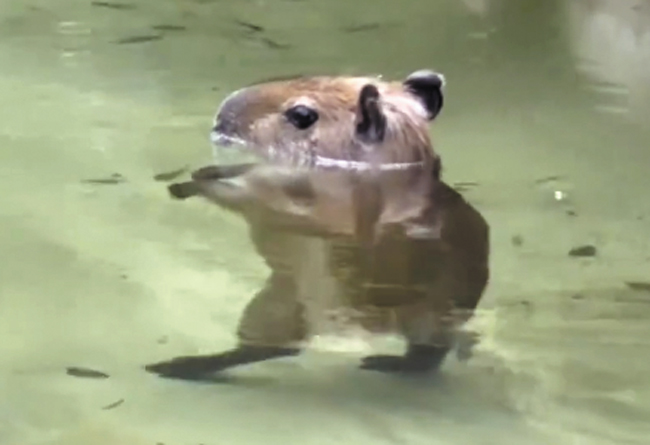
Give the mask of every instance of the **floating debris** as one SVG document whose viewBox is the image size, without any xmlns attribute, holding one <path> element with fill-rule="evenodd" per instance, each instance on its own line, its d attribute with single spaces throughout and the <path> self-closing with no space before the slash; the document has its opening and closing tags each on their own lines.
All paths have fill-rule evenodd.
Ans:
<svg viewBox="0 0 650 445">
<path fill-rule="evenodd" d="M 103 407 L 102 406 L 102 410 L 108 410 L 113 409 L 123 404 L 125 400 L 123 399 L 122 399 L 117 400 L 117 401 Z"/>
<path fill-rule="evenodd" d="M 67 375 L 80 378 L 103 379 L 109 378 L 109 375 L 103 372 L 95 370 L 89 368 L 77 367 L 67 367 L 66 370 Z"/>
<path fill-rule="evenodd" d="M 239 26 L 244 28 L 251 32 L 256 33 L 265 31 L 265 28 L 260 25 L 236 19 L 235 22 Z"/>
<path fill-rule="evenodd" d="M 115 42 L 117 44 L 130 44 L 143 43 L 160 40 L 164 37 L 160 34 L 153 34 L 151 35 L 141 35 L 128 37 L 120 39 Z"/>
<path fill-rule="evenodd" d="M 556 181 L 565 180 L 566 180 L 566 177 L 561 175 L 552 175 L 537 179 L 535 181 L 536 184 L 544 184 Z"/>
<path fill-rule="evenodd" d="M 110 177 L 106 178 L 85 179 L 80 182 L 85 183 L 92 184 L 111 185 L 118 184 L 126 182 L 126 178 L 118 173 L 113 173 Z"/>
<path fill-rule="evenodd" d="M 575 201 L 573 195 L 574 185 L 567 176 L 561 175 L 548 175 L 534 180 L 533 184 L 536 189 L 542 194 L 543 198 L 547 203 L 547 205 L 553 205 L 563 211 L 569 216 L 576 216 Z"/>
<path fill-rule="evenodd" d="M 511 238 L 511 242 L 514 246 L 518 247 L 523 245 L 524 241 L 523 237 L 520 235 L 515 235 Z"/>
<path fill-rule="evenodd" d="M 283 43 L 278 42 L 269 38 L 264 38 L 260 39 L 262 43 L 263 43 L 268 47 L 274 49 L 286 49 L 291 48 L 291 45 Z"/>
<path fill-rule="evenodd" d="M 136 9 L 136 5 L 129 3 L 116 2 L 102 1 L 92 1 L 90 6 L 100 7 L 117 10 L 132 10 Z"/>
<path fill-rule="evenodd" d="M 189 166 L 185 166 L 183 167 L 172 171 L 160 173 L 153 176 L 154 180 L 164 182 L 170 181 L 178 177 L 189 170 Z"/>
<path fill-rule="evenodd" d="M 554 190 L 553 196 L 556 201 L 566 201 L 568 198 L 568 194 L 565 192 L 561 190 L 556 190 L 555 192 Z"/>
<path fill-rule="evenodd" d="M 650 282 L 625 282 L 626 286 L 631 289 L 637 291 L 639 291 L 650 292 Z"/>
<path fill-rule="evenodd" d="M 164 24 L 160 24 L 158 25 L 154 25 L 151 27 L 153 30 L 160 31 L 183 31 L 187 30 L 187 27 L 182 25 Z"/>
<path fill-rule="evenodd" d="M 259 35 L 266 31 L 266 28 L 260 25 L 250 22 L 237 19 L 233 22 L 240 27 L 244 29 L 248 39 L 260 42 L 269 48 L 274 49 L 286 49 L 291 47 L 291 45 L 285 44 L 274 40 L 268 37 L 263 37 Z"/>
<path fill-rule="evenodd" d="M 574 257 L 592 257 L 596 256 L 597 252 L 597 248 L 592 245 L 584 245 L 582 246 L 578 246 L 573 248 L 569 251 L 568 255 Z"/>
</svg>

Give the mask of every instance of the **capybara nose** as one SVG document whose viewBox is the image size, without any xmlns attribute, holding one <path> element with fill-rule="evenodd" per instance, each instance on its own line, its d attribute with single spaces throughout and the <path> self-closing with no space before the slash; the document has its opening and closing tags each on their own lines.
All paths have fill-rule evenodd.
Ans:
<svg viewBox="0 0 650 445">
<path fill-rule="evenodd" d="M 247 136 L 242 133 L 242 129 L 245 129 L 251 118 L 248 111 L 254 93 L 249 89 L 243 89 L 230 94 L 220 105 L 215 117 L 211 137 L 212 141 L 221 145 L 230 145 L 237 140 Z"/>
<path fill-rule="evenodd" d="M 236 125 L 233 120 L 226 118 L 225 119 L 222 115 L 218 115 L 215 124 L 212 131 L 218 133 L 228 136 L 234 136 L 236 133 Z"/>
</svg>

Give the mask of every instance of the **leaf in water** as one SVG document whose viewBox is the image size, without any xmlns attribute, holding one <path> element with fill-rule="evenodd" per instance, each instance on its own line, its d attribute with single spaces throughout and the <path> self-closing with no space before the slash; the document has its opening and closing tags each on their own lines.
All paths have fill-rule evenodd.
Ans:
<svg viewBox="0 0 650 445">
<path fill-rule="evenodd" d="M 291 45 L 277 42 L 269 38 L 262 38 L 261 41 L 263 43 L 268 47 L 274 49 L 286 49 L 291 48 Z"/>
<path fill-rule="evenodd" d="M 90 3 L 92 6 L 118 10 L 132 10 L 137 9 L 135 5 L 128 3 L 115 2 L 103 1 L 94 1 Z"/>
<path fill-rule="evenodd" d="M 81 378 L 104 379 L 109 378 L 109 375 L 100 371 L 94 370 L 89 368 L 77 367 L 66 367 L 66 373 L 71 376 Z"/>
<path fill-rule="evenodd" d="M 91 184 L 112 185 L 126 182 L 126 178 L 118 173 L 116 173 L 107 178 L 85 179 L 80 182 L 84 183 Z"/>
<path fill-rule="evenodd" d="M 253 32 L 261 32 L 265 30 L 265 28 L 259 25 L 244 21 L 238 20 L 239 19 L 235 20 L 235 23 L 241 27 L 246 28 L 248 31 Z"/>
<path fill-rule="evenodd" d="M 189 170 L 189 166 L 185 166 L 183 167 L 172 171 L 166 172 L 165 172 L 154 175 L 154 180 L 163 182 L 170 181 L 176 178 Z"/>
<path fill-rule="evenodd" d="M 122 399 L 117 400 L 117 401 L 103 407 L 102 406 L 102 410 L 108 410 L 113 409 L 123 404 L 125 400 L 123 399 Z"/>
<path fill-rule="evenodd" d="M 629 288 L 633 290 L 640 291 L 650 292 L 650 282 L 625 282 L 626 286 Z"/>
<path fill-rule="evenodd" d="M 123 38 L 116 41 L 115 43 L 120 44 L 129 44 L 144 43 L 163 39 L 163 36 L 159 34 L 153 34 L 151 35 L 142 35 Z"/>
<path fill-rule="evenodd" d="M 568 255 L 574 257 L 592 257 L 596 256 L 597 252 L 597 248 L 592 245 L 584 245 L 582 246 L 578 246 L 573 248 L 569 251 Z"/>
<path fill-rule="evenodd" d="M 535 180 L 536 185 L 537 184 L 545 184 L 553 182 L 562 181 L 560 180 L 566 179 L 566 177 L 561 175 L 551 175 Z"/>
<path fill-rule="evenodd" d="M 182 25 L 164 24 L 161 24 L 157 25 L 153 25 L 152 28 L 153 29 L 157 31 L 182 31 L 187 30 L 187 27 Z"/>
</svg>

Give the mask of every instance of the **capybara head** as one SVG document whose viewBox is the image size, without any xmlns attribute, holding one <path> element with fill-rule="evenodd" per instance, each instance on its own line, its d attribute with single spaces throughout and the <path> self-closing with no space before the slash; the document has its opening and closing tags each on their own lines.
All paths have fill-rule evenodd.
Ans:
<svg viewBox="0 0 650 445">
<path fill-rule="evenodd" d="M 428 123 L 438 115 L 443 105 L 444 76 L 433 71 L 421 70 L 413 73 L 400 82 L 392 82 L 370 77 L 298 77 L 258 83 L 234 92 L 222 102 L 216 115 L 211 138 L 216 146 L 241 146 L 268 161 L 277 161 L 297 166 L 316 167 L 339 167 L 352 169 L 372 165 L 398 169 L 413 164 L 433 164 L 437 159 L 428 136 Z"/>
</svg>

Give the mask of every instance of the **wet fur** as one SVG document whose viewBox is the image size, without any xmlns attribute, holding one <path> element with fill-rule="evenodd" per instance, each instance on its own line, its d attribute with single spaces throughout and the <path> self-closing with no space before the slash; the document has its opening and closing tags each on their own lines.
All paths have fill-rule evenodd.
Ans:
<svg viewBox="0 0 650 445">
<path fill-rule="evenodd" d="M 427 125 L 442 107 L 441 85 L 425 85 L 421 91 L 413 91 L 407 79 L 404 83 L 385 83 L 353 78 L 305 78 L 261 84 L 227 98 L 216 120 L 216 126 L 247 141 L 254 150 L 267 146 L 316 151 L 320 155 L 336 159 L 360 160 L 371 163 L 420 162 L 419 167 L 395 171 L 285 168 L 281 165 L 210 166 L 193 172 L 192 181 L 170 185 L 170 193 L 179 200 L 199 195 L 246 218 L 253 242 L 272 271 L 266 284 L 246 307 L 238 330 L 239 344 L 234 349 L 213 355 L 180 357 L 146 366 L 148 371 L 167 377 L 198 380 L 213 372 L 277 357 L 297 354 L 315 332 L 310 312 L 332 309 L 325 300 L 333 293 L 339 306 L 353 309 L 358 323 L 370 332 L 398 332 L 408 341 L 405 355 L 364 357 L 361 368 L 392 372 L 424 372 L 437 369 L 453 345 L 456 328 L 472 316 L 488 282 L 489 230 L 483 217 L 440 178 L 440 159 L 431 148 Z M 318 106 L 320 121 L 307 137 L 277 123 L 279 112 L 297 99 Z M 316 275 L 301 264 L 322 264 Z M 435 78 L 424 78 L 416 82 L 436 82 Z M 239 185 L 226 181 L 238 176 Z"/>
</svg>

